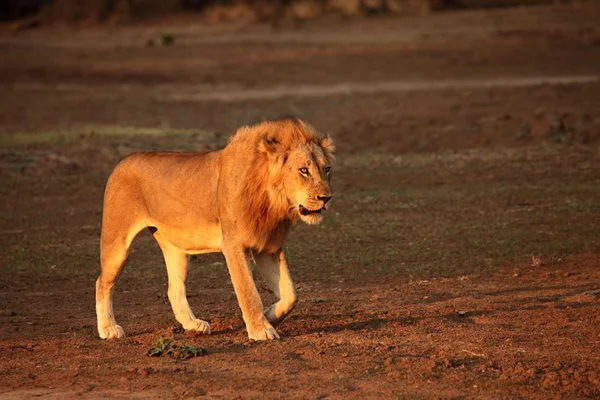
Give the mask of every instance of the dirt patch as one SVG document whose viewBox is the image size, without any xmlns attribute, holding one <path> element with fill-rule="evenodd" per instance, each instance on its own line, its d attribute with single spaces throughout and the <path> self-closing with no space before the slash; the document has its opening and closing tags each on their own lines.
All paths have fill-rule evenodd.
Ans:
<svg viewBox="0 0 600 400">
<path fill-rule="evenodd" d="M 586 102 L 579 99 L 600 96 L 600 85 L 574 85 L 540 86 L 531 88 L 466 90 L 459 93 L 441 90 L 436 98 L 428 96 L 427 101 L 421 102 L 422 96 L 414 93 L 404 98 L 409 103 L 400 110 L 387 110 L 370 117 L 355 118 L 337 130 L 337 136 L 343 139 L 341 149 L 351 152 L 366 148 L 392 153 L 427 152 L 452 149 L 456 150 L 485 147 L 522 147 L 543 143 L 592 145 L 600 142 L 600 109 L 595 102 Z M 430 112 L 431 107 L 439 110 L 434 117 Z"/>
<path fill-rule="evenodd" d="M 514 268 L 498 268 L 492 276 L 466 275 L 453 278 L 434 278 L 410 281 L 404 279 L 350 286 L 305 280 L 299 287 L 303 301 L 290 319 L 280 327 L 282 342 L 249 343 L 230 290 L 199 288 L 200 300 L 192 291 L 191 304 L 201 315 L 208 313 L 215 333 L 206 337 L 187 337 L 168 325 L 168 305 L 157 300 L 157 289 L 122 285 L 116 307 L 130 336 L 122 341 L 103 342 L 95 337 L 91 312 L 84 309 L 93 302 L 91 291 L 78 284 L 53 285 L 53 293 L 23 292 L 3 292 L 2 351 L 4 355 L 0 367 L 5 377 L 3 398 L 43 394 L 58 396 L 67 394 L 128 396 L 139 391 L 162 396 L 207 396 L 277 397 L 283 394 L 291 397 L 324 396 L 360 398 L 366 396 L 474 396 L 500 394 L 542 399 L 554 394 L 570 397 L 595 396 L 600 389 L 596 351 L 599 321 L 595 311 L 600 305 L 598 296 L 593 294 L 600 283 L 597 256 L 570 257 L 568 260 L 535 268 L 524 265 L 516 275 Z M 207 355 L 185 361 L 149 357 L 145 354 L 157 337 L 172 337 L 206 349 Z M 76 293 L 81 314 L 63 300 Z M 41 310 L 54 303 L 52 315 Z"/>
</svg>

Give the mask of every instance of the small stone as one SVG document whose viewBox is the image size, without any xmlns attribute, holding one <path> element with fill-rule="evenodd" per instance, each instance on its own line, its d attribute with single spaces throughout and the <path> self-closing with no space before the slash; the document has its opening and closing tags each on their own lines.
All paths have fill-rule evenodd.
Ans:
<svg viewBox="0 0 600 400">
<path fill-rule="evenodd" d="M 520 127 L 515 137 L 519 140 L 523 140 L 527 139 L 531 137 L 531 126 L 527 123 L 523 123 Z"/>
<path fill-rule="evenodd" d="M 531 368 L 526 371 L 526 375 L 529 377 L 533 377 L 536 373 L 536 370 L 533 368 Z"/>
<path fill-rule="evenodd" d="M 555 386 L 558 384 L 558 374 L 555 372 L 547 372 L 541 382 L 542 387 L 547 388 Z"/>
<path fill-rule="evenodd" d="M 388 378 L 397 378 L 401 377 L 401 373 L 400 372 L 396 370 L 391 370 L 387 375 Z"/>
<path fill-rule="evenodd" d="M 538 119 L 542 118 L 545 114 L 546 112 L 544 108 L 537 108 L 534 112 L 534 116 Z"/>
<path fill-rule="evenodd" d="M 523 374 L 524 372 L 524 368 L 522 364 L 518 362 L 513 371 L 514 374 Z"/>
<path fill-rule="evenodd" d="M 147 376 L 154 372 L 155 371 L 151 368 L 143 368 L 145 369 L 140 369 L 137 371 L 138 375 L 145 376 Z"/>
<path fill-rule="evenodd" d="M 433 360 L 426 360 L 424 364 L 420 366 L 419 370 L 423 373 L 431 373 L 435 367 L 436 366 L 436 362 Z"/>
</svg>

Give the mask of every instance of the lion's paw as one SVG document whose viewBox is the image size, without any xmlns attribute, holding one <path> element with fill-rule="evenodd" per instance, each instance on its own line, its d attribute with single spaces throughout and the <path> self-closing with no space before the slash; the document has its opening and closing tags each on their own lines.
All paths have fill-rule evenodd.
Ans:
<svg viewBox="0 0 600 400">
<path fill-rule="evenodd" d="M 122 327 L 118 325 L 111 325 L 111 326 L 100 328 L 99 326 L 98 331 L 99 335 L 101 339 L 116 339 L 125 337 L 125 335 L 124 331 Z"/>
<path fill-rule="evenodd" d="M 253 340 L 257 341 L 270 340 L 278 340 L 281 338 L 276 331 L 270 323 L 266 323 L 256 329 L 248 328 L 248 337 Z"/>
<path fill-rule="evenodd" d="M 184 327 L 185 330 L 192 331 L 199 333 L 206 334 L 211 334 L 211 329 L 209 323 L 205 321 L 199 319 L 195 319 L 185 326 Z"/>
</svg>

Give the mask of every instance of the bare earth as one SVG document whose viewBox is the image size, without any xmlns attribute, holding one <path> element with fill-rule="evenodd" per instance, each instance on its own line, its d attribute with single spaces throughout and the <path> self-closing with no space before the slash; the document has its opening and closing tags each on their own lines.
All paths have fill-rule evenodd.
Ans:
<svg viewBox="0 0 600 400">
<path fill-rule="evenodd" d="M 208 27 L 174 24 L 72 31 L 45 30 L 0 37 L 0 367 L 0 399 L 42 398 L 395 398 L 399 399 L 460 398 L 600 398 L 600 32 L 600 3 L 439 14 L 416 18 L 314 23 L 300 30 L 271 31 L 263 27 Z M 209 150 L 222 146 L 238 125 L 287 114 L 299 115 L 335 137 L 339 151 L 334 180 L 335 203 L 320 227 L 299 226 L 289 239 L 290 264 L 300 297 L 298 308 L 277 328 L 283 340 L 259 344 L 248 340 L 222 255 L 207 255 L 191 259 L 188 295 L 194 313 L 212 324 L 211 336 L 188 336 L 175 324 L 166 295 L 166 275 L 159 249 L 145 233 L 137 239 L 116 289 L 115 314 L 129 336 L 119 341 L 100 341 L 95 330 L 94 283 L 99 270 L 97 253 L 104 181 L 119 158 L 141 149 Z M 204 356 L 184 360 L 146 355 L 157 339 L 169 337 L 207 350 Z M 160 45 L 165 31 L 176 37 L 174 46 Z M 258 282 L 266 306 L 275 300 Z"/>
</svg>

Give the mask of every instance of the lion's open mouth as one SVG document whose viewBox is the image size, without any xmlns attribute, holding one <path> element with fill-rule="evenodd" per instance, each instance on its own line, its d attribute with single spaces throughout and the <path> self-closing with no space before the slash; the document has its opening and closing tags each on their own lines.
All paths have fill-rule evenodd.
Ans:
<svg viewBox="0 0 600 400">
<path fill-rule="evenodd" d="M 299 205 L 299 210 L 300 214 L 304 216 L 312 214 L 320 214 L 323 209 L 324 208 L 322 208 L 315 210 L 310 210 L 306 208 L 302 205 Z"/>
</svg>

